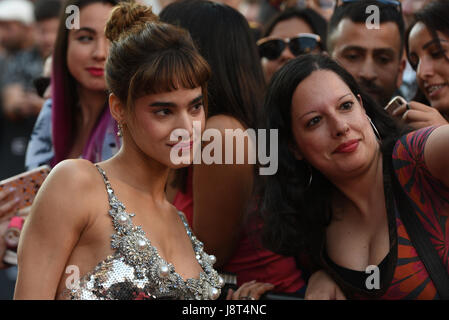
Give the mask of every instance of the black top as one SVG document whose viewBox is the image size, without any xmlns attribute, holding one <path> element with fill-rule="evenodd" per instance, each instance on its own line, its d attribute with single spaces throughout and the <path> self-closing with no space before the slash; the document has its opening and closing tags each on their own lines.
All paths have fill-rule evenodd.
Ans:
<svg viewBox="0 0 449 320">
<path fill-rule="evenodd" d="M 368 277 L 373 274 L 368 272 L 362 271 L 358 271 L 346 268 L 339 265 L 332 261 L 328 255 L 326 250 L 324 250 L 324 258 L 328 264 L 343 280 L 347 282 L 353 286 L 362 290 L 367 290 L 366 281 Z M 385 278 L 387 273 L 387 266 L 391 251 L 390 251 L 381 262 L 378 266 L 380 274 L 379 284 L 383 282 L 380 280 Z M 375 288 L 371 290 L 376 290 Z"/>
</svg>

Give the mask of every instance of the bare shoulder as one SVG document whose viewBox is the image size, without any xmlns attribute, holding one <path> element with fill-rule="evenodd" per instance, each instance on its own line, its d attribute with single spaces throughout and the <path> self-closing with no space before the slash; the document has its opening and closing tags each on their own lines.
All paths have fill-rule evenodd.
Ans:
<svg viewBox="0 0 449 320">
<path fill-rule="evenodd" d="M 63 161 L 53 168 L 49 175 L 45 180 L 38 193 L 32 207 L 32 214 L 41 216 L 48 214 L 55 218 L 55 214 L 63 216 L 70 220 L 75 218 L 83 220 L 87 219 L 87 216 L 90 208 L 95 201 L 92 201 L 99 192 L 101 184 L 99 184 L 101 178 L 97 170 L 93 164 L 87 160 L 75 159 Z"/>
<path fill-rule="evenodd" d="M 98 172 L 96 168 L 90 161 L 81 159 L 69 159 L 61 162 L 53 168 L 43 185 L 46 188 L 63 188 L 64 190 L 60 189 L 61 193 L 65 193 L 69 191 L 74 191 L 80 189 L 87 190 L 93 186 L 92 182 L 95 172 L 98 176 Z"/>
</svg>

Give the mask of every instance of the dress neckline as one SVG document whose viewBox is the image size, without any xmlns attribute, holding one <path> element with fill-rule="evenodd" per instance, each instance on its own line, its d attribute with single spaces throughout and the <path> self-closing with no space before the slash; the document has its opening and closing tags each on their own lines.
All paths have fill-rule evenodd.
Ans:
<svg viewBox="0 0 449 320">
<path fill-rule="evenodd" d="M 132 213 L 127 213 L 125 205 L 118 199 L 104 170 L 97 164 L 95 164 L 98 170 L 102 175 L 108 191 L 109 203 L 112 208 L 112 203 L 116 204 L 123 209 L 122 215 L 119 218 L 120 221 L 125 221 L 125 216 L 127 219 L 127 223 L 130 228 L 135 228 L 141 231 L 143 238 L 137 241 L 144 241 L 139 243 L 143 249 L 144 247 L 144 242 L 147 247 L 158 257 L 177 278 L 182 280 L 186 284 L 190 281 L 199 281 L 203 272 L 204 274 L 204 269 L 201 263 L 201 250 L 203 246 L 196 243 L 196 238 L 193 234 L 186 220 L 184 215 L 181 211 L 177 210 L 177 212 L 183 224 L 194 250 L 196 260 L 200 266 L 201 270 L 197 277 L 192 277 L 184 279 L 180 274 L 176 272 L 174 265 L 166 260 L 160 255 L 157 247 L 152 245 L 151 241 L 148 237 L 146 232 L 143 230 L 142 226 L 138 226 L 134 225 L 131 219 L 136 214 Z M 127 217 L 123 214 L 129 215 Z"/>
</svg>

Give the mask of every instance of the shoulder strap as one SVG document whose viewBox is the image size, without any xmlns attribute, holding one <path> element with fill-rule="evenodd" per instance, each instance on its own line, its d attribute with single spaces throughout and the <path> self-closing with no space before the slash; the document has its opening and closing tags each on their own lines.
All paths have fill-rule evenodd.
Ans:
<svg viewBox="0 0 449 320">
<path fill-rule="evenodd" d="M 440 299 L 449 300 L 449 275 L 443 264 L 441 259 L 430 240 L 428 236 L 428 232 L 423 227 L 421 222 L 415 213 L 409 201 L 409 199 L 400 185 L 394 173 L 393 174 L 393 185 L 398 202 L 398 207 L 400 211 L 400 216 L 415 248 L 418 254 L 425 266 L 434 284 L 439 295 Z"/>
<path fill-rule="evenodd" d="M 110 183 L 105 171 L 97 164 L 95 164 L 95 166 L 101 175 L 105 184 L 107 191 L 109 199 L 109 203 L 111 204 L 111 202 L 115 199 L 116 199 L 114 191 Z"/>
</svg>

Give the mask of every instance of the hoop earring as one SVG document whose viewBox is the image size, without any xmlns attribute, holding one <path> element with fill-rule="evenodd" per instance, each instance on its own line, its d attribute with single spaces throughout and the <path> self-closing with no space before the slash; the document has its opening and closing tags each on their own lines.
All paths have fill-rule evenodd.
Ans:
<svg viewBox="0 0 449 320">
<path fill-rule="evenodd" d="M 118 132 L 117 130 L 117 135 L 118 137 L 122 137 L 123 135 L 123 128 L 121 123 L 118 123 L 117 126 Z"/>
<path fill-rule="evenodd" d="M 379 132 L 373 122 L 369 116 L 367 116 L 368 119 L 375 134 L 377 139 L 380 141 L 382 140 L 381 137 L 380 133 Z"/>
</svg>

